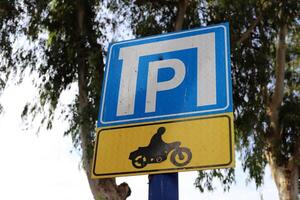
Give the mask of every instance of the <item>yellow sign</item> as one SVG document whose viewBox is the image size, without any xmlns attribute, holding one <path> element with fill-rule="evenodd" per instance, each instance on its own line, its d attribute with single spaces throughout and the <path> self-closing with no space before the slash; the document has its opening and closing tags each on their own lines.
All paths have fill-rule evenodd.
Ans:
<svg viewBox="0 0 300 200">
<path fill-rule="evenodd" d="M 100 178 L 144 174 L 152 174 L 194 170 L 234 167 L 234 149 L 233 144 L 234 140 L 233 133 L 233 116 L 231 112 L 223 115 L 210 116 L 202 118 L 190 118 L 170 121 L 160 121 L 156 123 L 139 124 L 127 126 L 111 127 L 96 130 L 98 134 L 96 142 L 92 178 Z"/>
</svg>

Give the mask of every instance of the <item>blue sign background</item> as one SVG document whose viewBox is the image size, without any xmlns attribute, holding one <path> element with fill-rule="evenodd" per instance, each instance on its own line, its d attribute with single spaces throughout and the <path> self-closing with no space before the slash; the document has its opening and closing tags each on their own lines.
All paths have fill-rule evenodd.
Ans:
<svg viewBox="0 0 300 200">
<path fill-rule="evenodd" d="M 98 122 L 98 127 L 111 126 L 123 124 L 128 124 L 151 121 L 157 121 L 165 119 L 180 118 L 194 116 L 225 113 L 232 112 L 232 93 L 231 88 L 230 65 L 229 31 L 228 23 L 186 31 L 173 33 L 134 40 L 120 42 L 110 45 L 102 92 Z M 211 33 L 212 31 L 215 35 L 216 79 L 216 97 L 217 103 L 213 105 L 197 106 L 197 48 L 189 48 L 181 50 L 162 53 L 143 56 L 139 57 L 137 83 L 135 100 L 134 115 L 117 116 L 117 107 L 122 68 L 123 61 L 119 59 L 120 49 L 125 47 L 181 38 L 190 37 L 196 35 Z M 145 108 L 147 84 L 148 66 L 149 62 L 161 60 L 162 55 L 165 60 L 175 58 L 180 60 L 184 63 L 186 70 L 186 74 L 182 83 L 177 87 L 173 89 L 157 92 L 156 104 L 156 108 L 155 112 L 146 113 Z M 171 67 L 158 70 L 158 82 L 170 80 L 174 75 L 174 71 Z"/>
</svg>

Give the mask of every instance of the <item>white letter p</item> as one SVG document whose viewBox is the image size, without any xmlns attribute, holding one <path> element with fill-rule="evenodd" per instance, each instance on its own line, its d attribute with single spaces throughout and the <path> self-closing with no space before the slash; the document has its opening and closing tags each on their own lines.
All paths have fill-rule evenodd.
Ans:
<svg viewBox="0 0 300 200">
<path fill-rule="evenodd" d="M 150 62 L 149 65 L 146 96 L 146 103 L 145 112 L 155 112 L 156 108 L 156 101 L 157 91 L 162 91 L 169 90 L 178 87 L 184 79 L 185 75 L 186 72 L 184 63 L 181 60 L 177 59 L 170 59 L 166 60 L 163 60 Z M 172 68 L 174 71 L 174 76 L 169 80 L 161 82 L 158 82 L 158 70 L 164 68 Z"/>
</svg>

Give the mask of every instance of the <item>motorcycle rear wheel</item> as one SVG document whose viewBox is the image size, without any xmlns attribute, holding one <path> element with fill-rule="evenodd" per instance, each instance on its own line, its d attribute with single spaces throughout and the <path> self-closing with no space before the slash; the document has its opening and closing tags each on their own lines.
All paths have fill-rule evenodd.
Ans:
<svg viewBox="0 0 300 200">
<path fill-rule="evenodd" d="M 170 159 L 172 163 L 176 166 L 181 167 L 187 165 L 190 161 L 192 157 L 192 153 L 191 153 L 190 149 L 189 149 L 185 147 L 181 147 L 177 149 L 172 152 Z"/>
</svg>

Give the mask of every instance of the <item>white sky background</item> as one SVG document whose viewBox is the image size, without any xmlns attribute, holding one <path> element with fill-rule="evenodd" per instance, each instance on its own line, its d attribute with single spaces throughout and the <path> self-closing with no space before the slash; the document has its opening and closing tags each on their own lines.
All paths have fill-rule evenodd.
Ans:
<svg viewBox="0 0 300 200">
<path fill-rule="evenodd" d="M 38 124 L 35 124 L 33 128 L 28 130 L 22 130 L 24 127 L 20 118 L 21 111 L 26 102 L 31 100 L 36 93 L 30 81 L 26 79 L 21 86 L 11 85 L 1 96 L 0 101 L 4 108 L 4 113 L 0 118 L 0 200 L 50 200 L 92 200 L 92 198 L 84 171 L 80 167 L 80 156 L 77 151 L 70 152 L 73 150 L 71 138 L 62 136 L 68 124 L 61 120 L 55 120 L 54 127 L 51 131 L 42 130 L 39 135 L 34 134 Z M 187 172 L 179 174 L 179 184 L 180 200 L 221 200 L 260 200 L 262 195 L 265 200 L 278 200 L 277 193 L 274 183 L 271 180 L 271 176 L 268 169 L 265 178 L 265 185 L 257 191 L 253 182 L 245 184 L 246 176 L 242 171 L 238 160 L 236 173 L 237 181 L 229 192 L 224 193 L 220 187 L 215 192 L 202 194 L 193 186 L 197 173 L 195 172 Z M 137 177 L 121 178 L 117 179 L 118 184 L 125 181 L 131 186 L 132 194 L 129 200 L 140 200 L 147 199 L 148 193 L 147 176 L 135 176 Z M 65 94 L 62 99 L 65 103 L 69 102 L 72 95 Z"/>
</svg>

